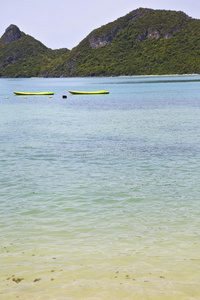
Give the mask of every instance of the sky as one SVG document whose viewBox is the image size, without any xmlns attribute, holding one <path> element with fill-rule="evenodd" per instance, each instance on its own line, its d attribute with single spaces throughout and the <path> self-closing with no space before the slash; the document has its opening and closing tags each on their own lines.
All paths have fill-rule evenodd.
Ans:
<svg viewBox="0 0 200 300">
<path fill-rule="evenodd" d="M 2 36 L 7 28 L 12 24 L 18 26 L 20 30 L 40 41 L 46 46 L 52 49 L 66 48 L 71 49 L 76 46 L 93 30 L 99 27 L 115 20 L 140 7 L 146 8 L 182 11 L 191 17 L 200 19 L 200 0 L 194 0 L 187 1 L 181 0 L 6 0 L 0 0 L 0 9 L 1 13 L 0 24 L 0 36 Z"/>
</svg>

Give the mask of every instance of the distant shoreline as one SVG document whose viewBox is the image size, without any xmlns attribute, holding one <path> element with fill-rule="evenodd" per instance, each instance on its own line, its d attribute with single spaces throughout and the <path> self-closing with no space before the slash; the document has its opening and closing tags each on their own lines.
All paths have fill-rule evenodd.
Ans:
<svg viewBox="0 0 200 300">
<path fill-rule="evenodd" d="M 36 77 L 0 77 L 0 79 L 43 79 L 53 79 L 74 78 L 110 78 L 115 78 L 132 77 L 156 77 L 178 76 L 199 76 L 200 74 L 198 73 L 194 74 L 194 73 L 190 74 L 167 74 L 157 75 L 159 74 L 152 75 L 154 74 L 148 75 L 128 75 L 110 76 L 81 76 L 63 77 L 44 77 L 40 76 Z"/>
</svg>

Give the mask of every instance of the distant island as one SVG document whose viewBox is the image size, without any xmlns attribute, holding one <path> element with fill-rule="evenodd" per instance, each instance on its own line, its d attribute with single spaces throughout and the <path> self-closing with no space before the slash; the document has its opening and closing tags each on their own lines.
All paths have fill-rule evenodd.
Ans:
<svg viewBox="0 0 200 300">
<path fill-rule="evenodd" d="M 25 78 L 32 77 L 73 77 L 102 76 L 149 75 L 180 74 L 196 74 L 200 73 L 200 20 L 191 18 L 182 12 L 149 9 L 145 8 L 139 8 L 116 20 L 93 31 L 75 47 L 71 50 L 66 48 L 55 50 L 48 48 L 39 41 L 24 33 L 15 25 L 10 25 L 0 39 L 0 78 L 19 77 Z"/>
</svg>

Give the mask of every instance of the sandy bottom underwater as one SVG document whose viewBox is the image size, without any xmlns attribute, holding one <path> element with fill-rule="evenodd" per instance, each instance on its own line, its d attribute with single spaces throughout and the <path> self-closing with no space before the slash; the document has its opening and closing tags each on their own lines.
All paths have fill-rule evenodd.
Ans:
<svg viewBox="0 0 200 300">
<path fill-rule="evenodd" d="M 20 244 L 17 248 L 9 245 L 1 249 L 3 261 L 0 273 L 0 299 L 12 300 L 15 299 L 28 300 L 39 299 L 43 300 L 80 299 L 156 299 L 160 300 L 165 299 L 187 300 L 190 299 L 200 299 L 199 278 L 199 261 L 197 257 L 199 249 L 193 245 L 193 253 L 194 257 L 191 257 L 191 249 L 175 249 L 176 245 L 171 244 L 168 248 L 157 242 L 150 248 L 148 244 L 138 247 L 129 248 L 121 246 L 115 247 L 98 246 L 94 247 L 87 245 L 78 250 L 77 249 L 65 251 L 54 246 L 47 248 L 24 249 Z"/>
</svg>

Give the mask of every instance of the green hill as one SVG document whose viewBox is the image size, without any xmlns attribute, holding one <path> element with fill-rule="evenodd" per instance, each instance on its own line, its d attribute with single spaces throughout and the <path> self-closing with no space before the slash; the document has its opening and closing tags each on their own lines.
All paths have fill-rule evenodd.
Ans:
<svg viewBox="0 0 200 300">
<path fill-rule="evenodd" d="M 76 47 L 69 52 L 53 62 L 52 69 L 48 72 L 47 76 L 107 76 L 130 75 L 155 74 L 171 74 L 200 73 L 200 20 L 192 19 L 182 12 L 160 10 L 144 9 L 140 8 L 115 21 L 93 31 Z"/>
<path fill-rule="evenodd" d="M 191 18 L 182 12 L 148 9 L 140 8 L 116 20 L 93 31 L 74 48 L 70 51 L 66 49 L 56 50 L 51 50 L 38 41 L 20 31 L 14 24 L 10 34 L 7 30 L 0 40 L 0 76 L 9 77 L 28 77 L 32 76 L 55 77 L 96 76 L 142 75 L 147 74 L 175 74 L 200 73 L 200 20 Z"/>
<path fill-rule="evenodd" d="M 6 30 L 4 34 L 0 40 L 0 77 L 34 77 L 41 76 L 45 71 L 48 65 L 54 60 L 59 57 L 64 53 L 66 53 L 70 50 L 66 49 L 54 50 L 50 49 L 45 46 L 40 42 L 36 40 L 32 37 L 20 31 L 18 27 L 14 25 L 10 25 Z"/>
</svg>

